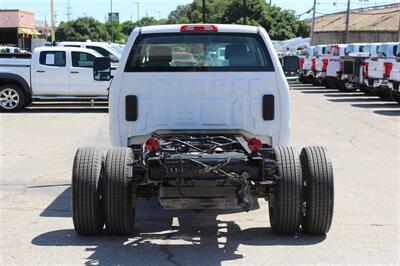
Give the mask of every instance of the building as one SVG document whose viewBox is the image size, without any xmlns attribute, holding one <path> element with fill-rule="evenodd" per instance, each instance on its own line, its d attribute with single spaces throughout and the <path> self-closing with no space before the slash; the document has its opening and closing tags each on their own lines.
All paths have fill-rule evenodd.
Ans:
<svg viewBox="0 0 400 266">
<path fill-rule="evenodd" d="M 32 38 L 36 38 L 41 34 L 35 30 L 35 24 L 34 13 L 17 9 L 0 9 L 0 45 L 16 46 L 21 48 L 31 50 Z"/>
<path fill-rule="evenodd" d="M 47 38 L 51 36 L 51 26 L 50 28 L 46 20 L 35 20 L 35 28 L 40 34 L 42 36 L 47 39 Z"/>
<path fill-rule="evenodd" d="M 349 30 L 348 43 L 365 42 L 381 42 L 400 41 L 400 3 L 387 5 L 379 6 L 370 8 L 356 9 L 351 10 L 349 22 Z M 321 16 L 316 18 L 315 23 L 313 44 L 341 43 L 345 43 L 345 34 L 346 12 L 342 12 Z"/>
</svg>

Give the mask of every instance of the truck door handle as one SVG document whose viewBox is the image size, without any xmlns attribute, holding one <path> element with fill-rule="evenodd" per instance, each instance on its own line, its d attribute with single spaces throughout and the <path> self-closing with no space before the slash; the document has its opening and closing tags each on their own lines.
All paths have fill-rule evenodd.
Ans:
<svg viewBox="0 0 400 266">
<path fill-rule="evenodd" d="M 76 71 L 71 71 L 70 73 L 74 74 L 78 74 L 80 72 Z"/>
<path fill-rule="evenodd" d="M 41 73 L 45 73 L 45 71 L 43 70 L 38 70 L 35 72 Z"/>
</svg>

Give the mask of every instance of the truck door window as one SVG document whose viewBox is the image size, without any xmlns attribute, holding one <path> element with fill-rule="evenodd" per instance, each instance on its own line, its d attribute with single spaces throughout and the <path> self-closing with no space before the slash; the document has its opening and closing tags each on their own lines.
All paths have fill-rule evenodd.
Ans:
<svg viewBox="0 0 400 266">
<path fill-rule="evenodd" d="M 39 59 L 39 63 L 42 65 L 53 66 L 57 66 L 61 67 L 66 66 L 66 56 L 65 52 L 61 51 L 44 51 L 40 53 Z"/>
<path fill-rule="evenodd" d="M 75 67 L 93 68 L 94 57 L 93 55 L 83 52 L 73 52 L 71 53 L 72 57 L 72 66 Z"/>
<path fill-rule="evenodd" d="M 256 34 L 222 33 L 171 33 L 167 34 L 147 34 L 139 35 L 132 48 L 124 72 L 151 71 L 157 72 L 160 71 L 273 71 L 274 69 L 268 50 L 260 36 Z"/>
</svg>

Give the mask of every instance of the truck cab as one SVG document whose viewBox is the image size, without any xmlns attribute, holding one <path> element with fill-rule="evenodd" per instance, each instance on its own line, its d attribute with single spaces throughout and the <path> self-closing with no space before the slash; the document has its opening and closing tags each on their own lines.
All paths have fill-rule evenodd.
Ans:
<svg viewBox="0 0 400 266">
<path fill-rule="evenodd" d="M 63 98 L 100 98 L 107 99 L 108 93 L 109 81 L 105 81 L 97 82 L 93 80 L 93 65 L 94 59 L 102 56 L 95 51 L 90 49 L 70 47 L 41 47 L 35 49 L 32 56 L 23 54 L 12 54 L 0 57 L 0 111 L 7 112 L 13 112 L 21 110 L 30 104 L 33 99 L 41 99 L 50 97 Z"/>
<path fill-rule="evenodd" d="M 394 64 L 397 62 L 396 57 L 399 44 L 398 42 L 391 42 L 389 43 L 384 43 L 379 46 L 376 54 L 365 60 L 365 67 L 368 74 L 364 81 L 365 85 L 369 87 L 379 96 L 384 99 L 390 99 L 390 91 L 388 87 L 391 73 Z"/>
<path fill-rule="evenodd" d="M 79 47 L 84 48 L 91 49 L 97 52 L 103 56 L 108 57 L 110 58 L 112 65 L 112 67 L 116 67 L 122 54 L 123 50 L 119 45 L 113 43 L 99 42 L 94 42 L 88 41 L 84 42 L 66 41 L 64 42 L 60 42 L 56 45 L 58 46 L 67 47 Z"/>
<path fill-rule="evenodd" d="M 339 87 L 338 73 L 340 69 L 340 58 L 345 55 L 345 51 L 348 45 L 346 44 L 335 44 L 331 46 L 331 51 L 330 55 L 326 56 L 321 60 L 323 65 L 321 71 L 322 73 L 321 75 L 322 77 L 325 69 L 325 74 L 326 86 L 331 89 L 338 89 Z"/>
<path fill-rule="evenodd" d="M 339 79 L 339 90 L 346 92 L 352 92 L 356 91 L 362 87 L 364 79 L 364 75 L 367 73 L 364 70 L 364 63 L 370 56 L 374 56 L 380 44 L 378 43 L 354 43 L 347 46 L 345 50 L 345 54 L 340 60 L 340 69 L 338 73 Z"/>
<path fill-rule="evenodd" d="M 286 146 L 289 138 L 290 104 L 288 84 L 271 41 L 264 28 L 256 26 L 205 24 L 142 26 L 132 31 L 110 88 L 110 134 L 113 146 L 105 152 L 95 147 L 78 149 L 74 161 L 72 181 L 73 222 L 76 232 L 84 235 L 101 233 L 105 224 L 108 233 L 128 235 L 133 232 L 137 198 L 155 197 L 164 209 L 202 210 L 207 209 L 227 209 L 249 211 L 259 198 L 268 199 L 270 223 L 273 231 L 280 234 L 295 234 L 302 227 L 304 233 L 323 234 L 329 231 L 333 212 L 333 178 L 331 162 L 324 147 L 305 147 L 299 157 L 294 148 Z M 95 61 L 94 77 L 99 80 L 110 78 L 110 62 L 104 57 Z M 179 52 L 193 54 L 195 64 L 173 64 L 173 54 Z M 207 54 L 214 51 L 223 63 L 210 63 L 211 58 Z M 314 206 L 312 211 L 301 212 L 305 206 Z M 319 169 L 318 173 L 309 174 L 311 169 Z M 219 53 L 224 48 L 223 56 Z"/>
<path fill-rule="evenodd" d="M 330 45 L 315 45 L 317 46 L 312 46 L 307 48 L 307 56 L 303 58 L 305 59 L 300 59 L 300 63 L 301 67 L 299 80 L 303 81 L 306 83 L 315 83 L 317 82 L 316 73 L 316 69 L 318 57 L 325 54 L 329 54 L 330 50 Z"/>
<path fill-rule="evenodd" d="M 390 91 L 391 97 L 391 98 L 399 103 L 400 103 L 400 90 L 399 86 L 400 82 L 400 44 L 398 44 L 396 49 L 395 52 L 395 61 L 391 63 L 393 63 L 393 65 L 390 74 L 388 83 Z"/>
</svg>

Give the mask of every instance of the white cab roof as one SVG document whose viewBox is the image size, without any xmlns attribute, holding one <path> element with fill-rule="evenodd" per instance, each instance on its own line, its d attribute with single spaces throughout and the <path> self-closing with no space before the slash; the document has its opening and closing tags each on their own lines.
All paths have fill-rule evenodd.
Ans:
<svg viewBox="0 0 400 266">
<path fill-rule="evenodd" d="M 95 51 L 91 49 L 76 47 L 71 47 L 55 46 L 49 47 L 51 46 L 42 46 L 44 47 L 39 47 L 34 49 L 35 52 L 48 51 L 63 51 L 84 52 L 92 54 L 97 56 L 98 57 L 102 57 L 102 55 Z"/>
<path fill-rule="evenodd" d="M 256 26 L 237 25 L 217 24 L 178 24 L 174 25 L 165 25 L 149 26 L 145 26 L 140 28 L 141 33 L 147 34 L 150 33 L 176 33 L 181 32 L 180 30 L 183 25 L 213 25 L 217 26 L 219 32 L 243 33 L 257 33 L 258 31 L 258 27 Z"/>
</svg>

